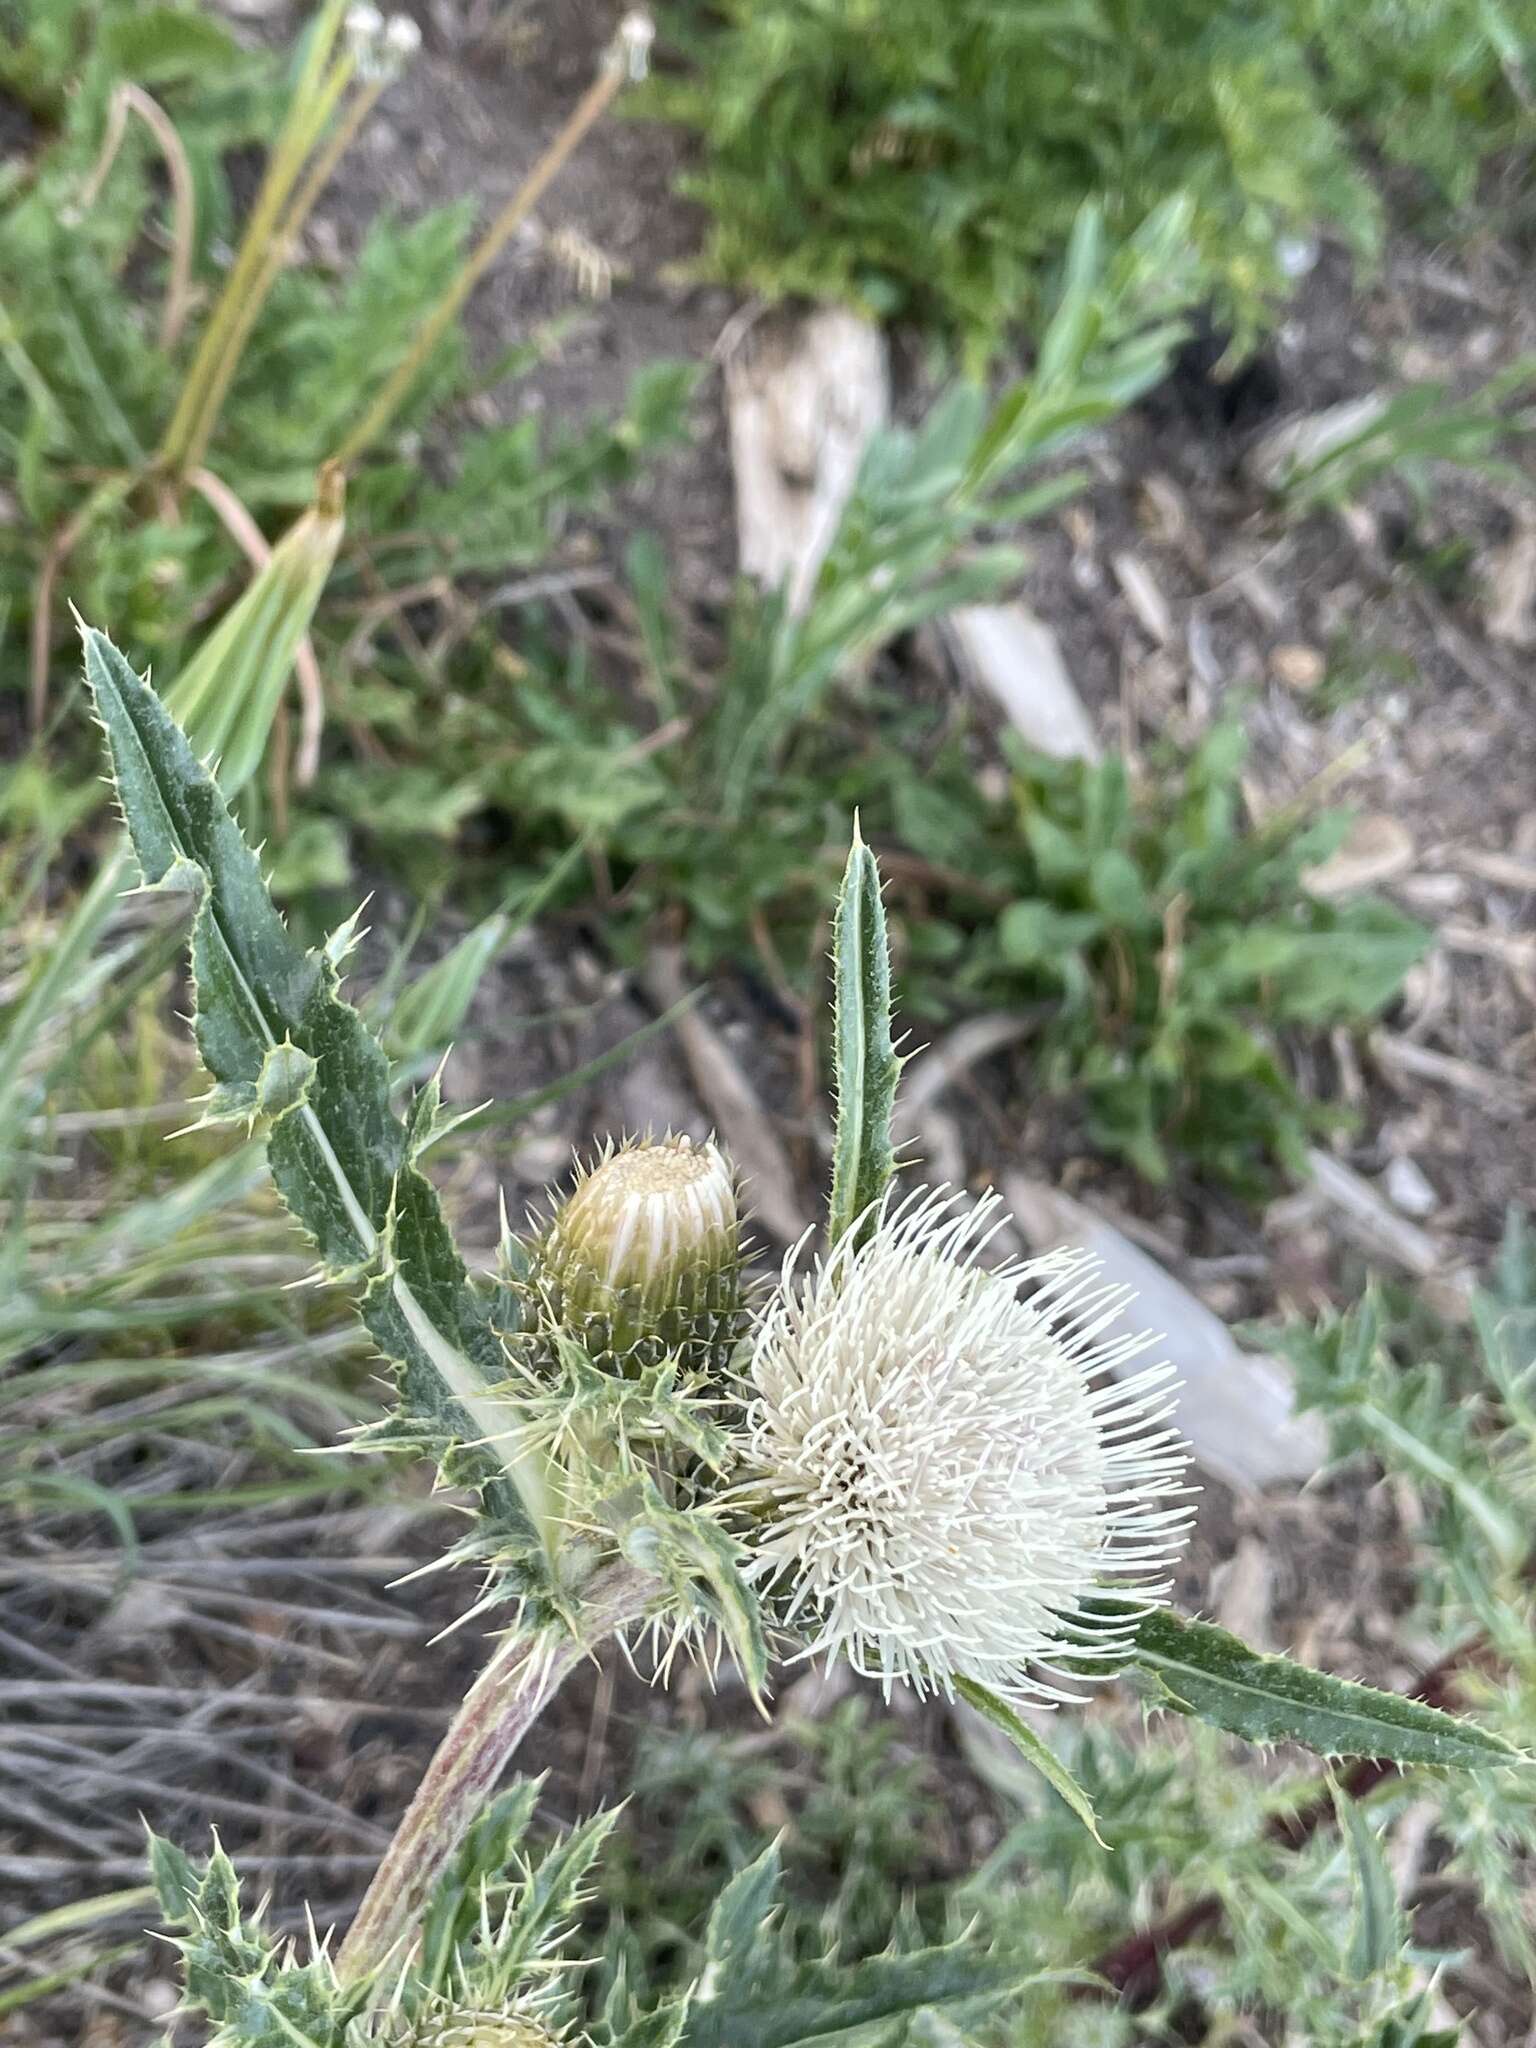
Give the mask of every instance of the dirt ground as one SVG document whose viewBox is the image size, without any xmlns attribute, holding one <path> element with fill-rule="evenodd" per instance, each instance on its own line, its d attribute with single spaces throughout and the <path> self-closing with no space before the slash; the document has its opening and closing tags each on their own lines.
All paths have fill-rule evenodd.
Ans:
<svg viewBox="0 0 1536 2048">
<path fill-rule="evenodd" d="M 1433 1262 L 1399 1272 L 1439 1287 L 1486 1262 L 1509 1204 L 1531 1201 L 1536 1095 L 1536 730 L 1529 715 L 1536 525 L 1514 489 L 1458 482 L 1424 511 L 1391 485 L 1355 515 L 1286 523 L 1250 470 L 1254 443 L 1284 420 L 1420 376 L 1468 386 L 1536 344 L 1536 295 L 1517 253 L 1498 243 L 1440 248 L 1404 236 L 1364 287 L 1326 246 L 1260 364 L 1226 384 L 1197 347 L 1166 386 L 1093 445 L 1090 491 L 1032 540 L 1024 598 L 1052 628 L 1105 740 L 1139 752 L 1158 734 L 1190 735 L 1235 697 L 1255 737 L 1253 803 L 1260 812 L 1319 785 L 1377 820 L 1385 889 L 1441 935 L 1398 1012 L 1368 1041 L 1312 1049 L 1314 1091 L 1350 1101 L 1359 1120 L 1337 1150 L 1393 1219 L 1425 1233 Z M 218 1823 L 230 1848 L 267 1857 L 280 1918 L 307 1893 L 321 1922 L 347 1913 L 447 1714 L 485 1653 L 471 1631 L 424 1646 L 461 1606 L 461 1589 L 439 1578 L 391 1590 L 390 1581 L 441 1544 L 443 1518 L 376 1507 L 331 1518 L 324 1541 L 346 1578 L 297 1572 L 286 1592 L 328 1613 L 298 1623 L 274 1610 L 265 1664 L 149 1599 L 127 1614 L 65 1591 L 22 1618 L 16 1671 L 63 1675 L 88 1683 L 120 1780 L 101 1848 L 47 1822 L 0 1835 L 0 1879 L 36 1908 L 139 1878 L 133 1777 L 174 1786 L 149 1818 L 188 1842 Z M 669 190 L 683 143 L 661 126 L 611 120 L 596 132 L 473 305 L 478 345 L 494 351 L 559 311 L 578 315 L 560 355 L 516 387 L 507 403 L 569 418 L 614 407 L 634 369 L 661 355 L 710 360 L 740 308 L 734 296 L 685 274 L 701 224 Z M 472 191 L 487 214 L 514 189 L 587 82 L 618 9 L 568 0 L 509 10 L 441 0 L 419 9 L 425 52 L 387 99 L 313 234 L 343 251 L 381 203 L 413 211 Z M 1235 1318 L 1345 1298 L 1382 1243 L 1312 1192 L 1258 1214 L 1194 1184 L 1153 1192 L 1089 1156 L 1031 1096 L 1027 1051 L 993 1053 L 964 1072 L 941 1102 L 973 1187 L 1019 1172 L 1053 1179 L 1112 1216 L 1218 1312 Z M 761 1109 L 802 1100 L 799 1028 L 743 985 L 722 982 L 700 1006 L 690 1038 L 653 1038 L 626 1065 L 537 1116 L 461 1172 L 451 1194 L 477 1242 L 489 1244 L 498 1186 L 514 1210 L 561 1173 L 573 1149 L 612 1128 L 721 1129 L 762 1156 L 778 1204 L 759 1232 L 770 1247 L 813 1210 L 827 1113 Z M 1392 1626 L 1405 1601 L 1410 1542 L 1390 1498 L 1351 1482 L 1240 1498 L 1210 1481 L 1182 1595 L 1254 1636 L 1388 1685 L 1411 1678 L 1414 1653 Z M 449 1070 L 460 1100 L 519 1095 L 613 1045 L 666 1005 L 665 975 L 627 981 L 590 946 L 528 934 L 481 999 L 485 1031 Z M 740 1690 L 664 1700 L 608 1665 L 573 1682 L 519 1761 L 550 1772 L 548 1811 L 566 1821 L 614 1792 L 633 1727 L 648 1718 L 744 1714 Z M 633 492 L 634 515 L 663 532 L 683 596 L 718 605 L 733 572 L 731 495 L 720 376 L 704 381 L 692 449 L 663 463 Z M 11 2021 L 17 2043 L 139 2044 L 172 2000 L 170 1969 L 134 1961 L 81 2004 Z M 231 1558 L 279 1540 L 254 1512 L 207 1532 L 206 1554 Z M 562 248 L 577 233 L 612 265 L 609 297 L 583 298 Z M 904 1739 L 928 1747 L 948 1740 L 941 1712 L 914 1714 Z M 252 18 L 248 0 L 230 10 L 261 34 L 284 32 L 280 9 Z M 240 1785 L 208 1737 L 238 1734 Z M 583 1021 L 529 1030 L 520 1020 L 575 1007 Z M 1416 1214 L 1401 1207 L 1402 1161 L 1412 1162 Z M 722 1070 L 746 1085 L 728 1113 Z"/>
</svg>

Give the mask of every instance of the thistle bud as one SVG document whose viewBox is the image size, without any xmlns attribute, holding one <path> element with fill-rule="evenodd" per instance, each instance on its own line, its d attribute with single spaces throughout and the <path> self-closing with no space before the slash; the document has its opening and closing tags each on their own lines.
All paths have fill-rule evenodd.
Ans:
<svg viewBox="0 0 1536 2048">
<path fill-rule="evenodd" d="M 534 2018 L 515 2013 L 464 2013 L 446 2016 L 431 2023 L 426 2032 L 417 2037 L 419 2048 L 557 2048 L 556 2037 Z"/>
<path fill-rule="evenodd" d="M 558 1208 L 533 1251 L 529 1277 L 551 1321 L 571 1335 L 606 1369 L 632 1374 L 672 1353 L 689 1370 L 723 1371 L 743 1327 L 742 1257 L 734 1172 L 716 1146 L 681 1136 L 631 1144 L 607 1151 Z"/>
</svg>

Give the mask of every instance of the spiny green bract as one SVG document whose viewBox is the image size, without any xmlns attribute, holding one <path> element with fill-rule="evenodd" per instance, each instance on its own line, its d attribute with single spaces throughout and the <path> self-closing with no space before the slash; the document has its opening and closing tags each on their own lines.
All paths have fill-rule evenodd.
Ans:
<svg viewBox="0 0 1536 2048">
<path fill-rule="evenodd" d="M 770 1846 L 725 1886 L 691 1955 L 691 1976 L 656 1993 L 612 1977 L 600 2003 L 584 1999 L 573 1935 L 588 1876 L 615 1816 L 600 1815 L 535 1858 L 522 1850 L 538 1786 L 524 1783 L 495 1800 L 439 1882 L 406 1954 L 394 1957 L 379 1976 L 343 1989 L 332 1970 L 327 1946 L 279 1942 L 263 1927 L 263 1909 L 245 1910 L 235 1869 L 220 1849 L 202 1866 L 158 1838 L 151 1841 L 151 1865 L 161 1905 L 183 1959 L 184 2007 L 212 2022 L 214 2048 L 553 2048 L 577 2029 L 590 2048 L 787 2048 L 856 2026 L 899 2025 L 919 2011 L 975 2013 L 1024 1987 L 1031 1976 L 1025 1961 L 961 1938 L 931 1947 L 844 1961 L 795 1959 L 778 1930 L 779 1857 Z"/>
</svg>

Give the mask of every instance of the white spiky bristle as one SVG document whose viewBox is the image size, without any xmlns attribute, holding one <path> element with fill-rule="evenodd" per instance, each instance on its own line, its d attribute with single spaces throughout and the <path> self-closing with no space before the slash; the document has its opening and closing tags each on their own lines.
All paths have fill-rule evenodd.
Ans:
<svg viewBox="0 0 1536 2048">
<path fill-rule="evenodd" d="M 972 1204 L 951 1192 L 920 1189 L 879 1213 L 803 1273 L 795 1253 L 753 1339 L 746 1457 L 762 1514 L 754 1572 L 783 1591 L 785 1620 L 809 1639 L 804 1656 L 844 1654 L 864 1676 L 948 1695 L 966 1677 L 1011 1701 L 1050 1704 L 1075 1698 L 1082 1665 L 1121 1657 L 1138 1614 L 1167 1590 L 1162 1577 L 1187 1532 L 1186 1447 L 1173 1424 L 1173 1367 L 1159 1363 L 1115 1382 L 1106 1378 L 1148 1347 L 1150 1337 L 1103 1338 L 1125 1309 L 1127 1293 L 1098 1283 L 1092 1261 L 1075 1253 L 984 1268 L 977 1256 L 1007 1219 L 996 1195 Z M 1095 1590 L 1118 1594 L 1117 1618 L 1100 1620 L 1084 1608 Z"/>
</svg>

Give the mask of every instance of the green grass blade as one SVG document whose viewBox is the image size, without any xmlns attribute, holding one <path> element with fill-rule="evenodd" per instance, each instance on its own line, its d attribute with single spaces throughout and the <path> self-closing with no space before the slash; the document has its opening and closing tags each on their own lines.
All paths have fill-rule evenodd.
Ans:
<svg viewBox="0 0 1536 2048">
<path fill-rule="evenodd" d="M 283 535 L 265 564 L 166 693 L 166 705 L 203 754 L 217 758 L 220 787 L 227 799 L 236 796 L 260 767 L 283 691 L 330 574 L 344 531 L 344 478 L 329 467 L 320 473 L 314 505 Z"/>
</svg>

